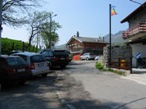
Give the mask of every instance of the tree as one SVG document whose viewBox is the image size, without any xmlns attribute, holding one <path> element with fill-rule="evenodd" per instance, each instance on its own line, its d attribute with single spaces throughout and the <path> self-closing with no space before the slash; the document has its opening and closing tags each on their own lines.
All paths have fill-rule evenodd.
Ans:
<svg viewBox="0 0 146 109">
<path fill-rule="evenodd" d="M 47 22 L 42 25 L 43 29 L 43 32 L 42 30 L 41 35 L 44 41 L 45 46 L 48 48 L 52 48 L 52 46 L 53 46 L 58 42 L 59 38 L 58 34 L 56 32 L 60 27 L 61 29 L 61 25 L 58 25 L 60 24 L 52 20 L 53 19 L 51 18 L 56 16 L 56 13 L 55 16 L 53 12 L 50 12 L 49 15 L 49 22 Z"/>
<path fill-rule="evenodd" d="M 40 6 L 38 2 L 38 0 L 3 0 L 2 13 L 2 23 L 6 25 L 13 26 L 20 26 L 25 24 L 28 23 L 28 19 L 29 20 L 27 16 L 30 14 L 31 14 L 31 13 L 33 9 L 31 8 L 35 7 Z"/>
<path fill-rule="evenodd" d="M 29 44 L 28 46 L 30 46 L 34 38 L 35 39 L 37 37 L 38 37 L 42 38 L 43 42 L 44 42 L 45 46 L 51 48 L 52 44 L 54 44 L 58 41 L 59 37 L 57 33 L 56 32 L 57 29 L 62 27 L 59 24 L 52 20 L 52 14 L 54 14 L 49 12 L 42 11 L 44 12 L 36 12 L 29 18 L 31 19 L 29 25 L 30 23 L 30 28 L 28 30 L 30 31 Z"/>
</svg>

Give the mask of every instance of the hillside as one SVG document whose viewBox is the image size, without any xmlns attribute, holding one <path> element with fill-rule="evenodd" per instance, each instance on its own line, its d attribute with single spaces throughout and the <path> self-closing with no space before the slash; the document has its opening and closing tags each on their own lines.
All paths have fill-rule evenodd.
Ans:
<svg viewBox="0 0 146 109">
<path fill-rule="evenodd" d="M 122 45 L 126 42 L 122 37 L 122 31 L 117 32 L 116 34 L 112 34 L 111 37 L 111 41 L 112 45 Z M 109 42 L 109 34 L 108 34 L 104 36 L 103 36 L 105 41 L 108 42 Z"/>
</svg>

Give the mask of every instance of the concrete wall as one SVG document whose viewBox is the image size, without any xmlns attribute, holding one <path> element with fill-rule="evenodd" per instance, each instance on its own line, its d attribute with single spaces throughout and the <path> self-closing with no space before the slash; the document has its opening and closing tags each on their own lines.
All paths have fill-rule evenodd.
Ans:
<svg viewBox="0 0 146 109">
<path fill-rule="evenodd" d="M 136 59 L 135 57 L 137 53 L 141 53 L 141 57 L 144 58 L 145 57 L 146 59 L 146 45 L 141 44 L 143 43 L 140 43 L 136 44 L 131 44 L 132 50 L 132 56 L 133 54 L 132 62 L 132 66 L 135 67 L 137 66 Z"/>
</svg>

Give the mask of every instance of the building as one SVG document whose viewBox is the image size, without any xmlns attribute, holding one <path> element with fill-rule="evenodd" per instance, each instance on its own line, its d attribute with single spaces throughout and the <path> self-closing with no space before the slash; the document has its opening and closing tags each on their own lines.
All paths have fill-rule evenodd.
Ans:
<svg viewBox="0 0 146 109">
<path fill-rule="evenodd" d="M 104 48 L 107 44 L 107 42 L 105 42 L 103 38 L 97 38 L 87 37 L 83 37 L 79 36 L 79 34 L 77 31 L 77 36 L 72 36 L 69 41 L 68 41 L 66 45 L 69 51 L 73 54 L 81 54 L 87 52 L 93 52 L 98 55 L 102 55 L 103 53 L 103 46 Z"/>
<path fill-rule="evenodd" d="M 138 67 L 138 64 L 137 57 L 140 53 L 141 58 L 145 59 L 146 57 L 146 49 L 145 51 L 146 45 L 146 2 L 145 2 L 125 18 L 120 22 L 123 23 L 128 22 L 129 26 L 128 30 L 124 31 L 123 34 L 123 39 L 125 39 L 128 45 L 129 43 L 132 48 L 132 56 L 133 54 L 132 62 L 132 66 L 134 67 Z"/>
</svg>

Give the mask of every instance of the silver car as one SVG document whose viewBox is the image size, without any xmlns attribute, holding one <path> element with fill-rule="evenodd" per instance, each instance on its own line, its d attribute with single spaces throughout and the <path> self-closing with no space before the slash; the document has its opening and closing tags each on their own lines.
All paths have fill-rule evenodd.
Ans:
<svg viewBox="0 0 146 109">
<path fill-rule="evenodd" d="M 96 56 L 95 54 L 91 53 L 85 53 L 79 57 L 81 58 L 79 59 L 84 60 L 94 60 Z"/>
<path fill-rule="evenodd" d="M 36 53 L 25 52 L 21 53 L 14 53 L 11 55 L 18 56 L 19 56 L 23 58 L 29 66 L 30 70 L 32 74 L 32 76 L 41 75 L 45 77 L 49 73 L 49 69 L 48 64 L 45 57 L 43 55 Z"/>
</svg>

